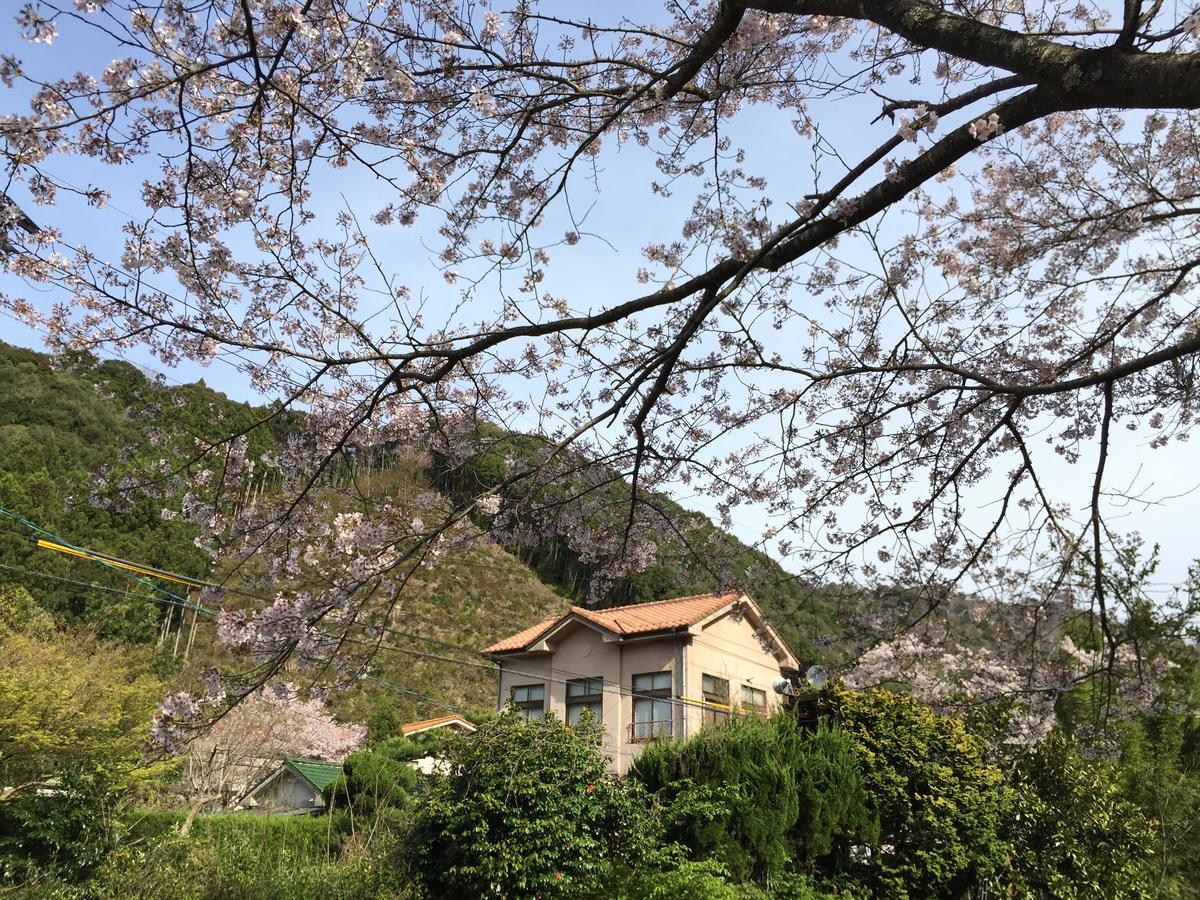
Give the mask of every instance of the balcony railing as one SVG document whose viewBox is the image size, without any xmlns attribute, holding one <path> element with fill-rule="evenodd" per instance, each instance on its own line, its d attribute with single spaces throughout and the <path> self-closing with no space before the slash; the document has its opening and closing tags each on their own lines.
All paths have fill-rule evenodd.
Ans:
<svg viewBox="0 0 1200 900">
<path fill-rule="evenodd" d="M 635 722 L 629 724 L 629 741 L 634 743 L 639 742 L 646 742 L 658 737 L 673 737 L 673 720 L 649 720 L 651 721 Z"/>
</svg>

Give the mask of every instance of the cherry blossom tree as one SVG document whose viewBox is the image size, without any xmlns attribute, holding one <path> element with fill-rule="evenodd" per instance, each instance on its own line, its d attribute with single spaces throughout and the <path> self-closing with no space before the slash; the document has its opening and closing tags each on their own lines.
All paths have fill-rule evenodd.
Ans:
<svg viewBox="0 0 1200 900">
<path fill-rule="evenodd" d="M 218 801 L 223 805 L 234 803 L 256 782 L 277 766 L 286 755 L 339 763 L 365 740 L 365 727 L 337 723 L 319 698 L 302 699 L 290 692 L 260 691 L 249 696 L 218 719 L 212 727 L 188 743 L 183 760 L 180 785 L 185 798 L 198 805 Z"/>
<path fill-rule="evenodd" d="M 0 77 L 23 107 L 0 123 L 7 177 L 7 272 L 65 293 L 49 307 L 9 290 L 2 305 L 62 347 L 147 347 L 165 364 L 223 358 L 259 391 L 306 416 L 278 455 L 250 459 L 244 433 L 183 448 L 163 465 L 158 481 L 188 489 L 180 514 L 201 527 L 201 544 L 226 559 L 269 558 L 252 597 L 228 604 L 221 635 L 260 665 L 249 685 L 274 675 L 285 658 L 360 672 L 364 649 L 395 616 L 413 568 L 483 531 L 538 529 L 549 516 L 614 577 L 646 563 L 646 536 L 665 529 L 656 491 L 685 483 L 729 514 L 743 503 L 765 508 L 776 523 L 762 541 L 805 577 L 903 586 L 906 599 L 886 627 L 908 629 L 969 583 L 1036 614 L 1069 597 L 1093 616 L 1110 660 L 1120 644 L 1103 565 L 1120 539 L 1107 524 L 1109 449 L 1117 428 L 1141 429 L 1157 447 L 1190 436 L 1196 413 L 1200 61 L 1200 13 L 1160 3 L 936 2 L 929 0 L 681 0 L 628 11 L 545 3 L 418 0 L 29 0 L 14 22 L 28 46 L 0 60 Z M 487 449 L 487 424 L 509 425 L 533 417 L 542 447 L 472 499 L 357 497 L 353 512 L 331 508 L 321 488 L 344 460 L 392 446 L 419 447 L 459 465 Z M 644 247 L 642 267 L 593 302 L 552 288 L 556 263 L 606 243 L 588 224 L 586 195 L 611 185 L 605 166 L 619 158 L 626 189 L 679 214 L 677 224 Z M 86 227 L 28 229 L 36 203 L 131 207 L 119 260 L 90 249 Z M 411 284 L 380 235 L 419 233 L 436 256 L 443 280 Z M 43 46 L 76 35 L 104 49 L 107 65 L 75 72 L 66 53 L 47 77 Z M 1076 505 L 1045 472 L 1056 458 L 1095 471 L 1090 497 Z M 374 205 L 327 214 L 341 179 L 372 179 Z M 772 143 L 795 155 L 788 178 L 768 180 L 754 167 L 755 152 Z M 257 502 L 229 505 L 267 467 L 280 487 Z M 134 197 L 114 174 L 132 166 L 142 182 Z M 616 508 L 605 488 L 620 477 L 632 486 Z"/>
</svg>

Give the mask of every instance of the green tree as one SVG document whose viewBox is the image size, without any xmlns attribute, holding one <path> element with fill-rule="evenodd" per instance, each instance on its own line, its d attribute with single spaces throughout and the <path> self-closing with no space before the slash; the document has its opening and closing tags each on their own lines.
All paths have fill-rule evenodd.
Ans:
<svg viewBox="0 0 1200 900">
<path fill-rule="evenodd" d="M 1122 798 L 1120 782 L 1112 765 L 1081 759 L 1070 739 L 1055 731 L 1017 765 L 1013 774 L 1014 804 L 1005 829 L 1012 844 L 1012 868 L 998 880 L 1012 897 L 1053 897 L 1067 900 L 1150 896 L 1153 883 L 1154 829 L 1139 806 Z"/>
<path fill-rule="evenodd" d="M 897 898 L 957 897 L 1000 870 L 1008 854 L 1009 847 L 1000 832 L 1013 800 L 1001 770 L 988 762 L 985 744 L 959 718 L 939 715 L 912 697 L 883 690 L 855 692 L 835 684 L 822 694 L 823 709 L 856 744 L 863 771 L 864 783 L 879 819 L 878 837 L 861 855 L 852 869 L 876 895 Z"/>
<path fill-rule="evenodd" d="M 1131 723 L 1122 734 L 1119 770 L 1117 774 L 1124 798 L 1136 804 L 1153 826 L 1154 893 L 1161 897 L 1194 900 L 1200 896 L 1200 777 L 1200 719 L 1178 714 L 1163 714 Z"/>
<path fill-rule="evenodd" d="M 161 698 L 161 683 L 147 672 L 145 655 L 106 645 L 87 634 L 59 635 L 45 641 L 19 633 L 0 639 L 0 790 L 5 798 L 57 782 L 64 772 L 98 778 L 118 788 L 150 776 L 151 772 L 140 764 L 156 702 Z"/>
<path fill-rule="evenodd" d="M 620 782 L 606 773 L 606 761 L 600 749 L 600 730 L 592 726 L 571 729 L 551 716 L 533 722 L 506 715 L 483 725 L 475 734 L 452 740 L 448 750 L 449 775 L 436 777 L 418 809 L 408 842 L 415 872 L 433 897 L 565 897 L 601 895 L 616 871 L 636 864 L 646 848 L 647 819 L 641 797 L 632 782 Z"/>
<path fill-rule="evenodd" d="M 793 717 L 781 714 L 766 722 L 753 717 L 738 718 L 720 727 L 707 728 L 685 743 L 664 741 L 651 744 L 637 759 L 632 772 L 664 805 L 667 838 L 686 845 L 695 853 L 718 860 L 735 880 L 766 882 L 795 867 L 812 868 L 820 861 L 826 871 L 834 871 L 853 843 L 869 841 L 876 831 L 853 742 L 842 733 L 823 727 L 809 734 L 799 727 Z M 697 786 L 718 791 L 725 807 L 718 815 L 702 807 L 699 814 L 683 815 L 673 806 Z"/>
<path fill-rule="evenodd" d="M 36 601 L 29 591 L 18 585 L 10 585 L 0 584 L 0 640 L 12 634 L 23 634 L 36 639 L 45 640 L 52 638 L 54 634 L 54 620 Z"/>
<path fill-rule="evenodd" d="M 50 877 L 75 882 L 82 880 L 101 864 L 116 845 L 121 829 L 114 813 L 116 798 L 101 779 L 89 778 L 68 771 L 63 774 L 53 789 L 19 795 L 0 803 L 0 885 L 32 881 L 37 882 Z"/>
<path fill-rule="evenodd" d="M 347 756 L 343 763 L 343 774 L 325 790 L 334 805 L 343 804 L 349 806 L 355 814 L 396 820 L 396 814 L 409 806 L 418 778 L 416 771 L 409 765 L 409 760 L 421 754 L 421 748 L 407 738 L 392 738 L 375 747 L 354 752 Z"/>
</svg>

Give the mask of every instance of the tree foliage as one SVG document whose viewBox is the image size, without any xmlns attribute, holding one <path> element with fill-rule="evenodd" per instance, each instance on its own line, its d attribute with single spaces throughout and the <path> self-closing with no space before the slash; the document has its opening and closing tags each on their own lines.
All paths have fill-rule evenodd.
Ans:
<svg viewBox="0 0 1200 900">
<path fill-rule="evenodd" d="M 1200 819 L 1200 720 L 1192 715 L 1169 713 L 1142 719 L 1127 726 L 1122 733 L 1118 763 L 1103 774 L 1121 787 L 1120 798 L 1138 805 L 1152 833 L 1149 865 L 1153 868 L 1152 889 L 1157 896 L 1190 900 L 1200 895 L 1200 836 L 1195 825 Z M 1106 784 L 1096 790 L 1098 796 L 1108 798 L 1110 790 Z M 1138 842 L 1130 842 L 1133 850 L 1143 849 Z"/>
<path fill-rule="evenodd" d="M 317 698 L 302 699 L 291 690 L 281 695 L 271 692 L 260 692 L 245 699 L 188 742 L 185 748 L 180 787 L 189 802 L 219 801 L 223 804 L 235 803 L 260 778 L 276 767 L 283 757 L 294 756 L 338 763 L 364 742 L 365 729 L 360 726 L 341 723 L 331 715 L 323 701 Z"/>
<path fill-rule="evenodd" d="M 421 804 L 407 840 L 415 871 L 433 896 L 586 896 L 601 893 L 616 871 L 634 864 L 645 850 L 645 814 L 634 786 L 608 775 L 599 745 L 601 734 L 595 727 L 570 728 L 549 715 L 537 722 L 506 715 L 482 725 L 476 734 L 454 739 L 449 748 L 449 774 L 435 778 Z"/>
<path fill-rule="evenodd" d="M 1096 898 L 1149 896 L 1153 893 L 1154 875 L 1151 859 L 1154 849 L 1156 827 L 1145 811 L 1124 797 L 1120 780 L 1111 765 L 1082 760 L 1069 739 L 1055 732 L 1019 763 L 1013 780 L 1014 798 L 1005 831 L 1012 842 L 1011 869 L 1002 880 L 1012 896 L 1027 897 Z"/>
<path fill-rule="evenodd" d="M 632 773 L 664 805 L 667 839 L 681 842 L 694 852 L 717 859 L 736 881 L 767 881 L 788 871 L 818 867 L 833 872 L 847 863 L 851 844 L 872 842 L 876 829 L 854 744 L 840 732 L 822 727 L 810 734 L 802 730 L 792 716 L 778 716 L 766 722 L 754 717 L 737 718 L 722 726 L 705 729 L 685 743 L 662 741 L 649 745 L 635 761 Z M 719 810 L 695 816 L 675 807 L 682 795 L 698 786 L 715 792 Z"/>
<path fill-rule="evenodd" d="M 834 685 L 823 694 L 824 708 L 857 748 L 865 788 L 879 822 L 879 834 L 852 869 L 875 893 L 899 898 L 912 897 L 955 896 L 1002 870 L 1009 849 L 1002 830 L 1014 800 L 1001 769 L 989 762 L 986 745 L 957 718 L 937 714 L 913 698 L 883 690 L 856 692 Z"/>
<path fill-rule="evenodd" d="M 334 804 L 345 803 L 361 815 L 390 815 L 395 811 L 405 810 L 410 804 L 418 778 L 417 772 L 408 762 L 413 758 L 427 753 L 435 754 L 443 751 L 445 742 L 441 738 L 425 748 L 406 738 L 393 738 L 371 748 L 358 750 L 348 755 L 343 764 L 343 775 L 325 790 Z"/>
<path fill-rule="evenodd" d="M 65 633 L 46 640 L 13 633 L 0 640 L 0 793 L 33 792 L 40 787 L 52 787 L 64 774 L 99 778 L 113 788 L 131 784 L 150 772 L 141 768 L 155 704 L 161 696 L 162 685 L 149 671 L 146 655 L 108 645 L 85 633 Z"/>
<path fill-rule="evenodd" d="M 179 501 L 179 482 L 162 484 L 150 495 L 132 490 L 129 472 L 156 469 L 162 483 L 162 463 L 178 448 L 206 437 L 213 439 L 251 426 L 261 413 L 231 401 L 201 384 L 170 388 L 152 381 L 131 364 L 76 353 L 60 360 L 0 343 L 0 504 L 75 544 L 195 577 L 207 575 L 212 561 L 194 544 L 195 528 L 161 515 L 168 498 Z M 98 636 L 139 643 L 152 640 L 165 611 L 149 591 L 116 574 L 97 567 L 82 571 L 76 560 L 33 546 L 30 531 L 5 517 L 0 532 L 1 582 L 25 585 L 47 611 L 69 623 L 86 623 Z M 250 434 L 258 452 L 265 452 L 274 438 L 259 428 Z"/>
<path fill-rule="evenodd" d="M 180 478 L 180 515 L 214 556 L 279 560 L 265 595 L 294 580 L 302 560 L 325 560 L 321 589 L 251 608 L 230 643 L 253 654 L 306 654 L 332 620 L 361 623 L 360 607 L 405 586 L 413 570 L 486 527 L 510 543 L 557 523 L 541 550 L 566 547 L 596 581 L 630 597 L 661 583 L 654 539 L 675 542 L 704 567 L 711 532 L 673 528 L 659 491 L 685 483 L 712 500 L 725 526 L 740 503 L 759 504 L 775 517 L 759 540 L 810 579 L 909 589 L 911 604 L 876 610 L 863 622 L 881 635 L 923 619 L 971 576 L 1038 622 L 1048 604 L 1064 603 L 1093 621 L 1105 655 L 1115 656 L 1120 605 L 1101 573 L 1121 542 L 1106 522 L 1127 488 L 1114 481 L 1113 437 L 1129 427 L 1153 450 L 1187 438 L 1196 421 L 1195 169 L 1198 20 L 1183 9 L 1146 3 L 951 7 L 920 0 L 733 0 L 576 17 L 547 5 L 326 0 L 310 4 L 109 0 L 72 9 L 32 0 L 14 14 L 24 51 L 5 56 L 0 75 L 26 108 L 2 123 L 9 180 L 4 262 L 8 273 L 71 299 L 33 303 L 24 288 L 5 291 L 2 306 L 65 350 L 140 343 L 164 363 L 228 361 L 273 405 L 254 414 L 265 425 L 296 408 L 307 415 L 283 447 L 257 445 L 240 419 L 148 466 L 151 485 Z M 372 499 L 329 562 L 327 507 L 313 498 L 331 469 L 402 446 L 438 454 L 452 469 L 492 449 L 482 421 L 509 426 L 536 421 L 534 465 L 517 458 L 486 467 L 490 487 L 435 512 L 414 498 Z M 619 184 L 651 199 L 648 235 L 584 214 L 580 194 Z M 238 504 L 265 470 L 286 474 L 272 503 Z M 391 252 L 396 234 L 433 248 L 428 261 Z M 1054 474 L 1083 461 L 1093 468 L 1089 485 Z M 8 447 L 25 455 L 38 438 L 14 433 Z M 528 486 L 579 485 L 550 497 Z M 107 49 L 98 65 L 73 45 Z M 19 210 L 38 203 L 45 228 Z M 772 163 L 784 134 L 787 164 Z"/>
<path fill-rule="evenodd" d="M 115 847 L 123 831 L 114 809 L 120 799 L 99 776 L 87 777 L 67 769 L 51 788 L 0 801 L 0 887 L 56 879 L 71 883 L 84 880 L 103 863 Z"/>
</svg>

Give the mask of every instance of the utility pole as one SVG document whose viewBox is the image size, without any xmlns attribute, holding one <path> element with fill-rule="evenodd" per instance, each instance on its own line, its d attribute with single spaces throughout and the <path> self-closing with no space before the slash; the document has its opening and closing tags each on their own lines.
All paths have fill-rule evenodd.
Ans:
<svg viewBox="0 0 1200 900">
<path fill-rule="evenodd" d="M 180 639 L 183 628 L 183 621 L 184 611 L 180 609 L 179 614 L 180 621 L 176 632 L 172 655 L 174 659 L 177 655 L 179 649 Z M 172 607 L 172 614 L 174 617 L 175 607 Z"/>
<path fill-rule="evenodd" d="M 199 610 L 198 605 L 193 611 L 193 616 L 190 627 L 189 636 L 184 653 L 184 661 L 187 662 L 193 645 L 196 631 Z"/>
</svg>

